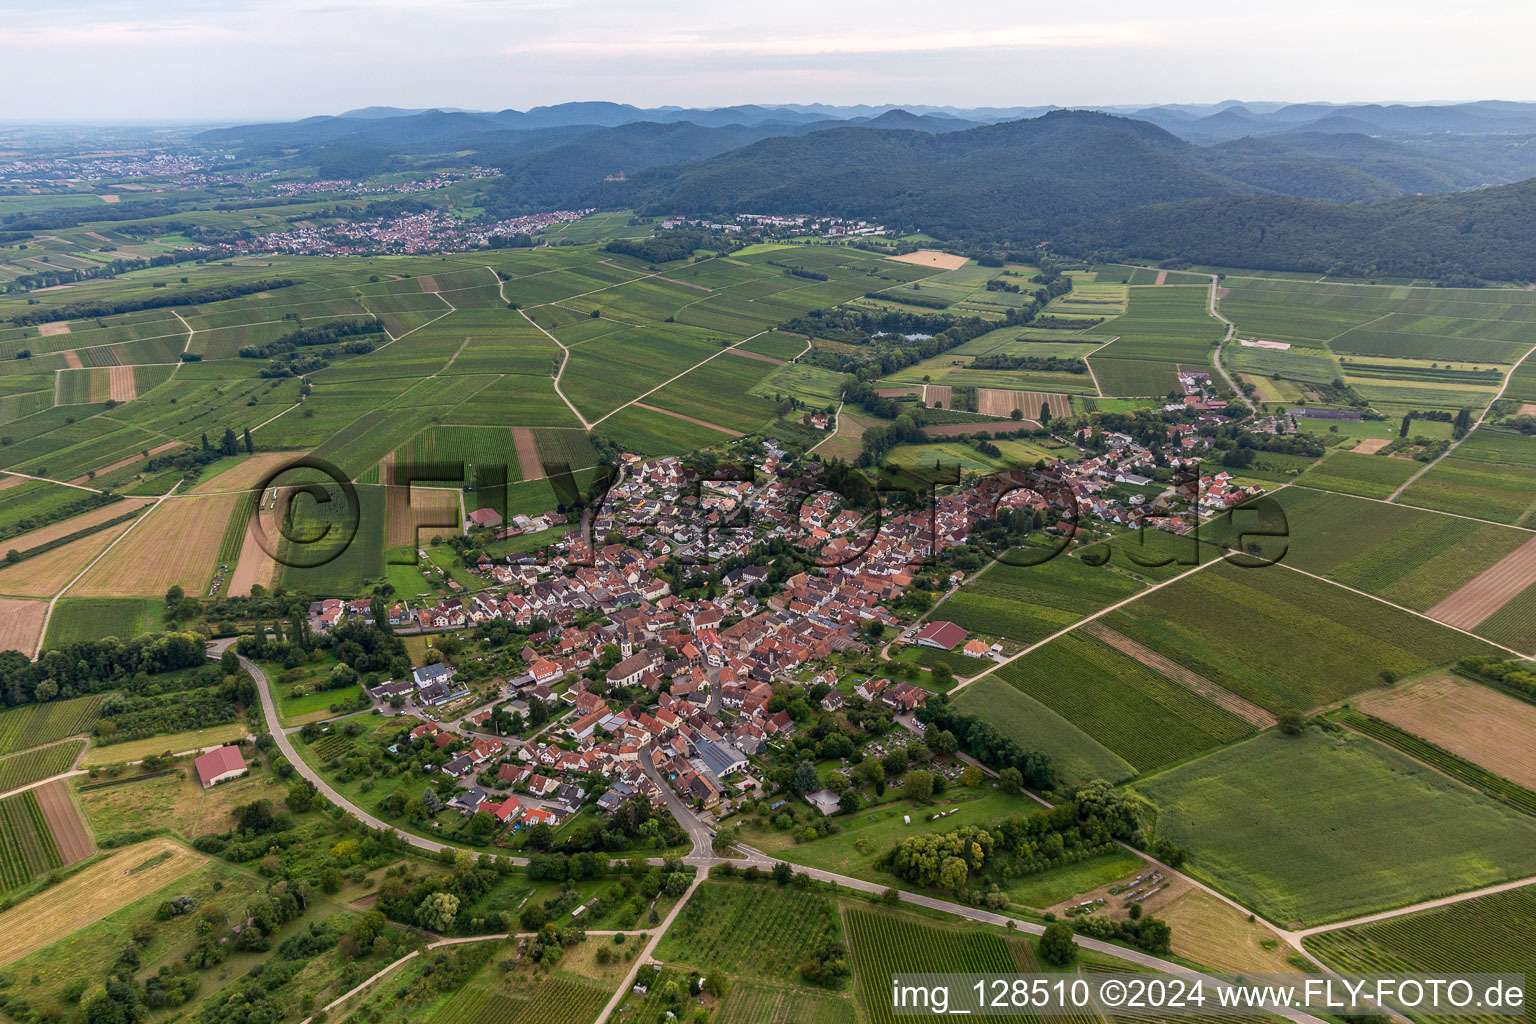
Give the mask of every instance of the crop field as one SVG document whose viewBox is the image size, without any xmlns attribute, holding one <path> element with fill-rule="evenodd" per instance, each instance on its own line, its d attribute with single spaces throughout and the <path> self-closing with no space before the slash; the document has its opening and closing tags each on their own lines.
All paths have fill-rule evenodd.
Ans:
<svg viewBox="0 0 1536 1024">
<path fill-rule="evenodd" d="M 1252 733 L 1252 725 L 1087 633 L 1076 630 L 1000 669 L 996 675 L 1065 719 L 1131 765 L 1139 773 L 1178 762 Z"/>
<path fill-rule="evenodd" d="M 50 647 L 107 636 L 127 639 L 162 628 L 164 615 L 163 598 L 66 598 L 59 601 L 49 622 L 46 643 Z"/>
<path fill-rule="evenodd" d="M 1103 621 L 1112 628 L 1257 705 L 1276 713 L 1287 708 L 1306 709 L 1339 700 L 1379 683 L 1383 670 L 1406 675 L 1474 653 L 1493 653 L 1493 649 L 1472 638 L 1368 598 L 1279 566 L 1244 569 L 1223 563 L 1201 571 L 1109 614 Z"/>
<path fill-rule="evenodd" d="M 1121 601 L 1143 588 L 1140 582 L 1104 567 L 1094 567 L 1081 560 L 1061 554 L 1037 565 L 1015 565 L 999 561 L 970 581 L 944 603 L 942 615 L 972 632 L 1028 643 L 1044 637 L 1105 606 Z M 1022 549 L 1006 557 L 1022 560 L 1038 556 L 1039 549 Z"/>
<path fill-rule="evenodd" d="M 204 593 L 218 566 L 217 561 L 230 520 L 242 495 L 232 494 L 168 499 L 135 523 L 134 529 L 100 561 L 70 591 L 76 597 L 163 596 L 171 585 L 180 585 L 193 594 Z"/>
<path fill-rule="evenodd" d="M 105 698 L 101 694 L 66 700 L 58 700 L 43 704 L 31 703 L 0 712 L 0 754 L 6 754 L 76 735 L 88 733 L 99 717 L 99 709 Z"/>
<path fill-rule="evenodd" d="M 1136 769 L 1123 758 L 1090 736 L 1070 721 L 1004 680 L 999 673 L 982 678 L 964 688 L 954 698 L 954 705 L 963 712 L 980 716 L 1026 749 L 1039 750 L 1051 756 L 1061 780 L 1068 785 L 1101 778 L 1112 781 L 1124 780 L 1136 774 Z"/>
<path fill-rule="evenodd" d="M 1305 947 L 1330 967 L 1342 972 L 1395 973 L 1435 973 L 1492 972 L 1536 974 L 1536 887 L 1526 886 L 1392 919 L 1311 935 L 1303 940 Z M 1529 1012 L 1522 1014 L 1479 1017 L 1485 1021 L 1519 1022 L 1529 1020 Z M 1455 1019 L 1425 1016 L 1424 1020 L 1443 1021 Z"/>
<path fill-rule="evenodd" d="M 70 770 L 84 748 L 85 740 L 73 740 L 29 749 L 0 759 L 0 792 L 7 792 Z"/>
<path fill-rule="evenodd" d="M 1486 426 L 1473 430 L 1456 449 L 1455 457 L 1464 459 L 1536 469 L 1536 437 Z"/>
<path fill-rule="evenodd" d="M 890 989 L 890 975 L 901 972 L 961 973 L 1015 973 L 1034 963 L 1026 938 L 1004 939 L 994 932 L 926 924 L 908 916 L 850 907 L 844 914 L 857 984 L 857 990 L 865 1020 L 871 1024 L 891 1024 L 904 1018 L 894 1017 Z M 992 1019 L 1021 1023 L 1032 1018 L 1007 1016 Z"/>
<path fill-rule="evenodd" d="M 694 417 L 716 425 L 745 432 L 754 431 L 775 417 L 775 403 L 751 394 L 776 368 L 771 364 L 726 352 L 645 398 L 645 404 Z"/>
<path fill-rule="evenodd" d="M 1346 585 L 1419 611 L 1428 611 L 1528 542 L 1528 533 L 1500 526 L 1357 498 L 1291 488 L 1274 496 L 1284 511 L 1288 529 L 1284 564 L 1328 577 Z"/>
<path fill-rule="evenodd" d="M 1313 728 L 1298 738 L 1272 731 L 1138 783 L 1136 788 L 1159 808 L 1158 832 L 1189 850 L 1188 870 L 1273 921 L 1319 923 L 1390 908 L 1536 873 L 1536 821 L 1370 739 L 1352 734 L 1326 735 Z"/>
<path fill-rule="evenodd" d="M 1536 582 L 1511 599 L 1498 610 L 1478 624 L 1476 631 L 1479 635 L 1520 651 L 1536 653 Z"/>
<path fill-rule="evenodd" d="M 1398 500 L 1406 504 L 1517 525 L 1529 525 L 1536 514 L 1536 476 L 1526 468 L 1464 458 L 1454 454 L 1442 460 L 1406 489 Z"/>
<path fill-rule="evenodd" d="M 599 425 L 596 432 L 616 443 L 622 450 L 648 456 L 656 456 L 715 446 L 729 439 L 732 435 L 705 425 L 694 423 L 678 416 L 632 405 L 613 414 Z"/>
<path fill-rule="evenodd" d="M 812 989 L 736 980 L 713 1018 L 719 1024 L 856 1024 L 855 1003 L 847 997 Z"/>
<path fill-rule="evenodd" d="M 28 791 L 0 801 L 0 891 L 18 888 L 38 876 L 63 865 L 63 859 L 45 820 L 35 791 Z"/>
<path fill-rule="evenodd" d="M 1358 454 L 1346 451 L 1333 451 L 1306 470 L 1295 480 L 1300 485 L 1367 497 L 1386 499 L 1424 465 L 1415 461 L 1380 455 Z"/>
<path fill-rule="evenodd" d="M 295 519 L 290 535 L 301 539 L 324 536 L 321 531 L 329 527 L 339 530 L 335 546 L 328 539 L 319 544 L 300 545 L 284 540 L 280 549 L 283 583 L 311 593 L 350 597 L 363 591 L 367 582 L 383 575 L 384 532 L 387 519 L 385 493 L 383 486 L 359 485 L 357 489 L 359 504 L 356 534 L 337 557 L 316 567 L 309 567 L 332 552 L 345 536 L 348 521 L 345 499 L 334 485 L 326 485 L 332 500 L 321 506 L 306 499 L 294 503 L 292 513 Z M 302 555 L 295 552 L 298 547 L 303 549 Z"/>
<path fill-rule="evenodd" d="M 17 650 L 29 656 L 33 653 L 42 632 L 47 611 L 47 602 L 20 598 L 0 598 L 0 651 Z"/>
<path fill-rule="evenodd" d="M 814 408 L 836 407 L 842 389 L 843 375 L 820 367 L 803 364 L 787 364 L 777 368 L 753 388 L 750 393 L 759 397 L 777 401 L 779 397 L 792 396 Z"/>
<path fill-rule="evenodd" d="M 661 960 L 739 976 L 771 980 L 787 978 L 822 943 L 840 939 L 840 929 L 833 903 L 824 896 L 758 883 L 710 882 L 703 883 L 684 907 L 658 947 L 656 955 Z"/>
<path fill-rule="evenodd" d="M 1424 740 L 1530 791 L 1536 788 L 1536 706 L 1448 673 L 1436 673 L 1386 689 L 1363 693 L 1353 704 L 1361 711 Z"/>
</svg>

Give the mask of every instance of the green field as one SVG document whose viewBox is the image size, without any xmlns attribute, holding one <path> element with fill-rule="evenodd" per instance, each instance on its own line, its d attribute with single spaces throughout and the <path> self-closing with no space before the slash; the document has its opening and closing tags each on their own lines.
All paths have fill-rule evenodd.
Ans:
<svg viewBox="0 0 1536 1024">
<path fill-rule="evenodd" d="M 61 866 L 62 858 L 46 823 L 34 792 L 28 791 L 0 801 L 0 892 L 17 888 L 52 869 Z"/>
<path fill-rule="evenodd" d="M 1349 734 L 1325 735 L 1314 729 L 1297 738 L 1272 732 L 1138 783 L 1137 788 L 1159 808 L 1158 832 L 1190 850 L 1188 869 L 1273 921 L 1315 923 L 1373 912 L 1536 873 L 1536 821 L 1369 739 Z"/>
<path fill-rule="evenodd" d="M 164 602 L 156 598 L 66 598 L 58 602 L 49 623 L 44 648 L 58 647 L 64 644 L 110 636 L 128 639 L 162 628 L 164 617 Z"/>
<path fill-rule="evenodd" d="M 965 713 L 980 716 L 1026 749 L 1038 750 L 1050 756 L 1063 783 L 1069 785 L 1099 778 L 1116 781 L 1131 777 L 1136 771 L 1129 763 L 1057 713 L 1008 683 L 997 673 L 971 683 L 954 698 L 954 707 Z"/>
<path fill-rule="evenodd" d="M 1295 481 L 1300 485 L 1361 496 L 1385 499 L 1423 467 L 1423 463 L 1387 456 L 1358 454 L 1346 451 L 1334 451 L 1302 473 Z"/>
<path fill-rule="evenodd" d="M 10 755 L 0 759 L 0 792 L 7 792 L 70 770 L 84 748 L 85 740 L 75 740 L 34 748 Z"/>
<path fill-rule="evenodd" d="M 1399 500 L 1406 504 L 1515 525 L 1529 525 L 1536 514 L 1536 475 L 1528 468 L 1466 458 L 1454 454 L 1443 459 L 1404 491 Z"/>
<path fill-rule="evenodd" d="M 747 883 L 709 881 L 699 886 L 657 948 L 657 957 L 667 962 L 694 966 L 712 972 L 718 970 L 734 976 L 786 981 L 817 947 L 828 941 L 841 941 L 841 931 L 833 904 L 824 896 L 779 887 L 769 882 Z"/>
<path fill-rule="evenodd" d="M 104 699 L 104 695 L 93 695 L 85 697 L 41 703 L 30 703 L 0 713 L 0 755 L 72 736 L 89 732 L 100 715 L 100 707 Z"/>
<path fill-rule="evenodd" d="M 1380 684 L 1383 670 L 1406 675 L 1474 653 L 1492 653 L 1492 648 L 1448 628 L 1280 566 L 1245 569 L 1222 563 L 1205 569 L 1107 615 L 1105 624 L 1256 704 L 1277 712 L 1287 708 L 1308 709 Z"/>
<path fill-rule="evenodd" d="M 1026 643 L 1041 639 L 1104 607 L 1124 599 L 1142 589 L 1142 583 L 1107 567 L 1096 567 L 1062 554 L 1035 565 L 1017 565 L 998 561 L 971 580 L 945 602 L 939 618 L 952 620 L 968 631 Z M 1023 548 L 1004 557 L 1021 562 L 1042 556 L 1050 549 Z"/>
</svg>

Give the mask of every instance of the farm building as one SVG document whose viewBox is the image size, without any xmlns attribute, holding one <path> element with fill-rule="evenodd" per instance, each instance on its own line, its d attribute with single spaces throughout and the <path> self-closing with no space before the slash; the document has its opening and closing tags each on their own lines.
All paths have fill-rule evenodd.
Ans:
<svg viewBox="0 0 1536 1024">
<path fill-rule="evenodd" d="M 914 636 L 914 642 L 921 645 L 949 651 L 966 640 L 967 632 L 953 622 L 935 621 L 927 624 Z"/>
<path fill-rule="evenodd" d="M 225 781 L 243 776 L 249 771 L 239 748 L 234 746 L 226 746 L 202 755 L 195 759 L 194 766 L 203 787 L 208 788 Z"/>
</svg>

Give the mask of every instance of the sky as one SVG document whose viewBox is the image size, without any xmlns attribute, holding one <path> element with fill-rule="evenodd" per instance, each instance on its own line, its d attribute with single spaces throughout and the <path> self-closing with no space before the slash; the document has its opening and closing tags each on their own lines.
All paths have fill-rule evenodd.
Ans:
<svg viewBox="0 0 1536 1024">
<path fill-rule="evenodd" d="M 1484 99 L 1536 100 L 1527 42 L 1536 32 L 1536 4 L 1526 0 L 1485 0 L 1472 15 L 1437 0 L 1300 0 L 1174 5 L 1104 0 L 1091 4 L 1026 4 L 1013 0 L 783 0 L 755 3 L 684 0 L 300 0 L 0 0 L 0 49 L 10 82 L 28 83 L 0 100 L 0 122 L 235 121 L 295 118 L 371 105 L 499 110 L 579 100 L 609 100 L 643 105 L 718 106 L 740 103 L 921 104 L 960 106 L 1139 105 L 1247 100 L 1424 102 Z"/>
</svg>

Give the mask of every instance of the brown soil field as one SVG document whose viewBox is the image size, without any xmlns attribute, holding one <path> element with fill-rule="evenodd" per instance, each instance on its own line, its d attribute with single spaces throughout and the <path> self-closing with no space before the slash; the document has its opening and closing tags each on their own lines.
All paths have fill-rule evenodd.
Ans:
<svg viewBox="0 0 1536 1024">
<path fill-rule="evenodd" d="M 1536 415 L 1536 403 L 1523 403 L 1518 410 L 1518 414 L 1523 415 Z"/>
<path fill-rule="evenodd" d="M 273 471 L 301 457 L 304 452 L 264 452 L 249 456 L 245 460 L 214 476 L 200 480 L 188 493 L 201 494 L 244 491 L 259 484 Z"/>
<path fill-rule="evenodd" d="M 925 434 L 937 436 L 953 436 L 961 434 L 972 434 L 983 431 L 991 433 L 1024 429 L 1035 429 L 1039 427 L 1038 422 L 1032 419 L 1022 419 L 1017 421 L 1009 420 L 995 420 L 948 424 L 936 426 L 927 426 L 923 428 Z"/>
<path fill-rule="evenodd" d="M 787 361 L 764 354 L 738 349 L 730 349 L 731 353 L 738 356 L 777 365 L 784 365 Z"/>
<path fill-rule="evenodd" d="M 924 384 L 922 400 L 925 406 L 932 408 L 950 409 L 952 405 L 952 387 L 942 385 Z"/>
<path fill-rule="evenodd" d="M 1536 536 L 1527 541 L 1428 610 L 1429 616 L 1452 626 L 1469 630 L 1476 627 L 1536 581 Z"/>
<path fill-rule="evenodd" d="M 26 478 L 24 477 L 7 474 L 0 478 L 0 492 L 11 487 L 18 486 L 26 482 Z"/>
<path fill-rule="evenodd" d="M 118 537 L 138 520 L 115 526 L 54 549 L 20 563 L 0 569 L 0 593 L 33 597 L 53 597 Z"/>
<path fill-rule="evenodd" d="M 66 350 L 63 354 L 65 358 L 67 367 L 72 368 L 83 368 L 84 365 L 76 350 Z"/>
<path fill-rule="evenodd" d="M 524 481 L 543 479 L 546 475 L 539 453 L 536 438 L 531 427 L 511 427 L 521 477 Z"/>
<path fill-rule="evenodd" d="M 1366 438 L 1359 441 L 1351 451 L 1360 454 L 1376 454 L 1391 443 L 1391 439 L 1373 438 Z"/>
<path fill-rule="evenodd" d="M 143 454 L 135 454 L 93 470 L 99 476 L 119 469 L 143 459 Z M 181 442 L 171 441 L 150 449 L 151 457 L 181 446 Z M 87 484 L 91 478 L 85 474 L 74 479 L 70 483 Z"/>
<path fill-rule="evenodd" d="M 45 323 L 38 326 L 39 336 L 44 337 L 63 335 L 71 333 L 71 329 L 68 321 L 54 321 L 56 322 Z"/>
<path fill-rule="evenodd" d="M 1198 674 L 1193 672 L 1095 620 L 1083 628 L 1106 643 L 1168 679 L 1203 697 L 1260 729 L 1276 725 L 1276 718 L 1267 711 Z"/>
<path fill-rule="evenodd" d="M 30 657 L 37 648 L 42 633 L 47 610 L 47 603 L 39 600 L 0 598 L 0 650 L 17 650 Z"/>
<path fill-rule="evenodd" d="M 71 793 L 63 781 L 55 781 L 34 789 L 41 810 L 57 845 L 65 866 L 78 862 L 94 852 L 95 844 L 72 800 Z"/>
<path fill-rule="evenodd" d="M 127 498 L 16 537 L 6 542 L 7 550 L 12 549 L 24 551 L 123 515 L 152 503 L 152 498 Z"/>
<path fill-rule="evenodd" d="M 253 516 L 247 526 L 234 570 L 230 574 L 226 593 L 231 596 L 248 596 L 253 585 L 258 584 L 270 590 L 276 579 L 278 568 L 276 560 L 263 549 L 258 539 L 257 517 Z"/>
<path fill-rule="evenodd" d="M 437 293 L 440 289 L 434 276 L 428 275 L 422 275 L 417 278 L 420 287 L 423 292 Z"/>
<path fill-rule="evenodd" d="M 109 371 L 110 389 L 110 399 L 119 402 L 133 401 L 137 396 L 135 377 L 135 368 L 131 366 L 112 366 Z"/>
<path fill-rule="evenodd" d="M 1166 282 L 1168 271 L 1164 270 L 1160 270 L 1154 283 L 1157 285 L 1164 285 Z"/>
<path fill-rule="evenodd" d="M 894 261 L 929 267 L 935 267 L 944 270 L 951 270 L 958 269 L 968 262 L 967 257 L 950 254 L 935 250 L 920 250 L 904 255 L 887 257 Z"/>
<path fill-rule="evenodd" d="M 1447 674 L 1433 675 L 1388 689 L 1376 690 L 1360 695 L 1354 702 L 1359 709 L 1437 745 L 1527 788 L 1536 789 L 1536 707 L 1482 686 Z"/>
<path fill-rule="evenodd" d="M 81 579 L 70 592 L 72 596 L 161 596 L 173 585 L 181 585 L 188 593 L 203 593 L 214 571 L 225 529 L 241 499 L 239 494 L 168 498 L 134 523 L 134 529 Z"/>
<path fill-rule="evenodd" d="M 116 194 L 102 194 L 98 197 L 105 203 L 109 205 L 120 203 L 120 196 Z"/>
<path fill-rule="evenodd" d="M 8 963 L 48 945 L 111 914 L 182 877 L 208 861 L 204 856 L 163 837 L 124 848 L 97 864 L 0 914 L 0 963 Z M 166 858 L 146 868 L 142 865 L 164 854 Z"/>
<path fill-rule="evenodd" d="M 744 436 L 743 432 L 718 425 L 705 420 L 693 417 L 652 406 L 639 402 L 633 403 L 638 407 L 673 417 L 722 432 L 734 437 Z"/>
<path fill-rule="evenodd" d="M 1039 415 L 1042 404 L 1047 404 L 1052 418 L 1071 417 L 1071 406 L 1069 397 L 1065 395 L 1032 391 L 1018 391 L 983 388 L 977 388 L 977 410 L 980 414 L 1005 418 L 1017 407 L 1027 416 L 1033 419 Z"/>
<path fill-rule="evenodd" d="M 391 485 L 386 488 L 386 547 L 417 546 L 420 542 L 418 528 L 445 530 L 459 525 L 460 500 L 457 492 L 417 485 L 408 489 L 403 486 Z"/>
<path fill-rule="evenodd" d="M 881 397 L 892 398 L 923 394 L 924 385 L 913 385 L 915 386 L 875 388 L 875 393 Z"/>
</svg>

